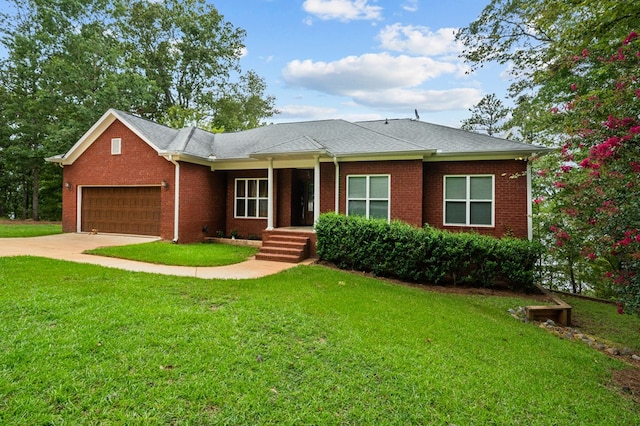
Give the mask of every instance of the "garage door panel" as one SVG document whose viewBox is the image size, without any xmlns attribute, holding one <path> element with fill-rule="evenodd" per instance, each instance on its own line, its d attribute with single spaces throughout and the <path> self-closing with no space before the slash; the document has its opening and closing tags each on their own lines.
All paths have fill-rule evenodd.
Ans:
<svg viewBox="0 0 640 426">
<path fill-rule="evenodd" d="M 99 232 L 160 236 L 161 201 L 160 187 L 108 187 L 92 188 L 83 188 L 82 196 L 81 231 L 88 232 L 95 229 Z"/>
</svg>

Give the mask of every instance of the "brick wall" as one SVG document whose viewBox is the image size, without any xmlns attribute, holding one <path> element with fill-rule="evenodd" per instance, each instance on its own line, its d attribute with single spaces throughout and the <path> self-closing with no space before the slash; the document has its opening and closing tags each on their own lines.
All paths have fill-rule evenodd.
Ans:
<svg viewBox="0 0 640 426">
<path fill-rule="evenodd" d="M 391 183 L 391 219 L 397 219 L 418 227 L 422 226 L 423 213 L 420 199 L 423 191 L 422 170 L 422 160 L 408 160 L 407 161 L 363 162 L 340 163 L 340 213 L 346 213 L 346 176 L 354 175 L 389 174 Z M 331 208 L 323 211 L 334 211 L 334 183 L 332 179 L 331 190 L 326 192 L 331 193 Z M 323 198 L 323 205 L 330 201 Z"/>
<path fill-rule="evenodd" d="M 320 185 L 321 190 L 320 197 L 320 213 L 335 212 L 335 163 L 320 163 Z M 340 183 L 340 190 L 341 192 L 343 187 Z M 344 209 L 340 211 L 344 213 Z"/>
<path fill-rule="evenodd" d="M 158 155 L 156 151 L 148 145 L 119 121 L 114 121 L 72 165 L 65 166 L 63 170 L 63 182 L 69 182 L 72 186 L 72 190 L 63 189 L 63 232 L 75 232 L 77 220 L 77 191 L 79 185 L 108 186 L 159 186 L 163 179 L 170 184 L 169 189 L 161 191 L 162 207 L 162 214 L 161 237 L 165 239 L 173 239 L 174 172 L 175 166 Z M 121 144 L 122 150 L 120 155 L 111 155 L 111 138 L 122 138 Z"/>
<path fill-rule="evenodd" d="M 226 173 L 212 173 L 209 167 L 180 162 L 180 201 L 179 224 L 179 243 L 187 243 L 200 241 L 209 236 L 216 236 L 216 231 L 225 229 L 225 207 L 227 186 Z"/>
<path fill-rule="evenodd" d="M 226 217 L 227 219 L 226 224 L 225 235 L 230 235 L 232 230 L 237 231 L 240 238 L 245 238 L 254 237 L 261 238 L 262 232 L 267 226 L 267 218 L 234 218 L 235 178 L 267 178 L 267 170 L 245 170 L 243 171 L 231 171 L 227 172 Z M 274 177 L 278 175 L 274 172 Z M 279 202 L 276 200 L 275 205 Z"/>
<path fill-rule="evenodd" d="M 434 227 L 456 231 L 468 231 L 472 229 L 479 233 L 501 237 L 507 235 L 512 235 L 519 238 L 527 238 L 528 234 L 527 205 L 527 180 L 525 174 L 516 178 L 513 177 L 526 171 L 526 162 L 513 160 L 492 160 L 490 161 L 456 162 L 424 163 L 424 194 L 423 198 L 424 222 Z M 490 174 L 494 176 L 495 188 L 495 198 L 494 202 L 495 214 L 495 220 L 494 227 L 459 227 L 443 225 L 443 176 L 451 174 L 469 175 L 476 174 Z"/>
<path fill-rule="evenodd" d="M 275 196 L 277 200 L 276 206 L 277 212 L 274 227 L 287 227 L 292 226 L 292 206 L 291 204 L 293 187 L 294 171 L 293 169 L 280 169 L 278 170 L 274 170 L 274 174 L 277 178 L 278 185 L 274 189 L 276 192 Z"/>
</svg>

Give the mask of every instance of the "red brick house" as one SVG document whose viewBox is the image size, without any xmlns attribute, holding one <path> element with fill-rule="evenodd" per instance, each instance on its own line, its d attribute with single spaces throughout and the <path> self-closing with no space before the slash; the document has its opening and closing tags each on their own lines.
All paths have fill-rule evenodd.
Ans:
<svg viewBox="0 0 640 426">
<path fill-rule="evenodd" d="M 271 230 L 304 226 L 309 231 L 321 212 L 335 212 L 401 220 L 419 227 L 427 223 L 433 227 L 455 230 L 471 230 L 500 237 L 508 234 L 525 239 L 531 235 L 531 188 L 528 157 L 544 148 L 409 119 L 371 121 L 354 123 L 336 120 L 275 124 L 236 133 L 213 134 L 197 128 L 174 129 L 113 109 L 106 112 L 67 153 L 46 159 L 63 167 L 63 232 L 98 232 L 152 235 L 182 243 L 200 241 L 209 236 L 237 234 L 246 238 L 261 238 Z"/>
</svg>

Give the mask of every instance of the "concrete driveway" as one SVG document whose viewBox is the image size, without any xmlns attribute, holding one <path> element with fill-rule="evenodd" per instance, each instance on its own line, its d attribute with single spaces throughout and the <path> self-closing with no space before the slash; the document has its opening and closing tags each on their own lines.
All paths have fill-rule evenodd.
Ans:
<svg viewBox="0 0 640 426">
<path fill-rule="evenodd" d="M 6 238 L 0 239 L 0 257 L 26 255 L 44 257 L 82 263 L 88 263 L 131 271 L 202 278 L 237 279 L 244 279 L 257 278 L 276 273 L 296 266 L 296 264 L 256 260 L 253 258 L 238 264 L 216 267 L 192 267 L 159 265 L 127 260 L 84 254 L 83 251 L 100 247 L 136 244 L 160 240 L 155 237 L 135 236 L 108 234 L 65 233 L 47 236 L 24 238 Z"/>
</svg>

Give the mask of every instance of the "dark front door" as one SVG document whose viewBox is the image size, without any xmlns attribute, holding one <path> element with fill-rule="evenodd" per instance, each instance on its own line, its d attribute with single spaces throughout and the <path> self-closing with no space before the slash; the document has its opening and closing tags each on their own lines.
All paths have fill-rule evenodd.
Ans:
<svg viewBox="0 0 640 426">
<path fill-rule="evenodd" d="M 314 193 L 313 170 L 308 170 L 296 170 L 294 182 L 294 191 L 292 191 L 293 215 L 293 226 L 312 226 L 314 221 Z"/>
</svg>

